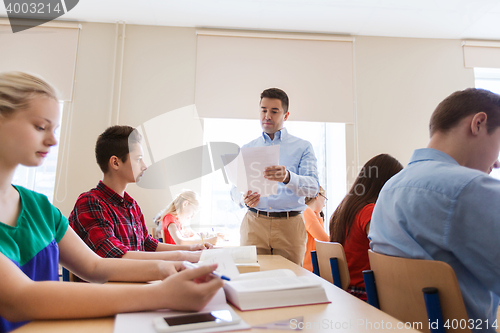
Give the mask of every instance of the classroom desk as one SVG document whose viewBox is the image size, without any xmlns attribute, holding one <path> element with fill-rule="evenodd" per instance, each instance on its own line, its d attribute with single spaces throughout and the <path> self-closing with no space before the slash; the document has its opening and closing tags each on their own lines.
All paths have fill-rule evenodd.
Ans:
<svg viewBox="0 0 500 333">
<path fill-rule="evenodd" d="M 241 312 L 236 310 L 243 319 L 251 325 L 262 324 L 275 321 L 289 319 L 294 317 L 303 316 L 305 325 L 309 325 L 310 329 L 305 327 L 303 331 L 312 332 L 330 332 L 334 331 L 357 332 L 379 332 L 383 330 L 397 330 L 398 324 L 403 327 L 403 323 L 347 293 L 304 269 L 280 256 L 259 255 L 258 260 L 261 266 L 261 270 L 267 270 L 285 268 L 291 269 L 298 275 L 311 276 L 322 281 L 328 296 L 332 303 L 328 304 L 311 305 Z M 34 321 L 13 332 L 19 333 L 64 333 L 68 332 L 75 333 L 113 333 L 114 317 L 79 320 L 58 320 Z M 284 333 L 284 330 L 252 329 L 250 332 Z M 409 330 L 415 332 L 416 330 Z"/>
</svg>

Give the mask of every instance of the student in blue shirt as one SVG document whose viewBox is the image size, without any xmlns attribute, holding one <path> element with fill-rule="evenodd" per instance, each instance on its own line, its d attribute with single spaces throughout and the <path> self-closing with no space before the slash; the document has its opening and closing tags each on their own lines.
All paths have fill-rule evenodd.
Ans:
<svg viewBox="0 0 500 333">
<path fill-rule="evenodd" d="M 317 171 L 317 161 L 311 144 L 307 141 L 289 134 L 283 126 L 289 115 L 289 100 L 287 94 L 282 90 L 275 88 L 271 88 L 262 92 L 260 103 L 260 119 L 263 132 L 261 136 L 242 147 L 260 147 L 274 145 L 280 145 L 280 152 L 279 165 L 266 168 L 263 172 L 266 179 L 279 182 L 277 195 L 261 198 L 259 193 L 250 191 L 241 197 L 236 194 L 235 189 L 232 190 L 233 199 L 249 207 L 240 227 L 240 245 L 257 245 L 257 254 L 279 254 L 297 264 L 302 265 L 306 248 L 307 235 L 302 214 L 307 207 L 304 202 L 306 197 L 317 197 L 319 190 L 319 183 Z"/>
<path fill-rule="evenodd" d="M 500 293 L 500 182 L 488 175 L 492 169 L 500 166 L 498 159 L 500 148 L 500 96 L 486 90 L 471 88 L 453 93 L 438 105 L 431 117 L 430 124 L 430 141 L 427 148 L 415 150 L 407 167 L 388 181 L 382 189 L 374 208 L 369 233 L 372 251 L 394 256 L 447 262 L 455 271 L 470 321 L 467 326 L 478 332 L 494 332 Z"/>
<path fill-rule="evenodd" d="M 25 73 L 8 72 L 0 75 L 0 333 L 8 332 L 34 319 L 81 318 L 110 316 L 117 313 L 168 308 L 179 310 L 200 310 L 213 296 L 222 285 L 222 281 L 209 274 L 217 266 L 208 266 L 195 269 L 184 270 L 182 263 L 159 260 L 134 260 L 101 258 L 91 251 L 68 225 L 68 221 L 56 207 L 52 206 L 44 195 L 11 184 L 16 167 L 20 164 L 27 166 L 40 166 L 52 147 L 57 144 L 54 133 L 59 124 L 60 116 L 58 101 L 54 88 L 40 78 Z M 148 285 L 104 285 L 92 283 L 68 283 L 58 282 L 58 262 L 85 280 L 102 283 L 108 281 L 146 281 L 164 279 L 161 283 Z"/>
</svg>

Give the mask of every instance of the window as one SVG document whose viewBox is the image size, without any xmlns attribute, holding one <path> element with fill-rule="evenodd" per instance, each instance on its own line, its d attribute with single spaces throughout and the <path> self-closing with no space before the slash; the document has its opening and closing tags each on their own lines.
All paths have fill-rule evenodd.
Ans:
<svg viewBox="0 0 500 333">
<path fill-rule="evenodd" d="M 495 93 L 500 94 L 500 69 L 484 68 L 474 68 L 475 80 L 475 84 L 477 88 L 481 88 L 489 90 Z"/>
<path fill-rule="evenodd" d="M 340 201 L 346 194 L 345 131 L 345 124 L 339 123 L 304 122 L 287 121 L 285 125 L 290 134 L 295 135 L 310 142 L 313 146 L 318 163 L 319 182 L 326 191 L 326 195 L 329 199 L 324 210 L 325 216 L 325 226 L 327 226 L 327 221 Z M 239 245 L 239 228 L 246 210 L 242 208 L 231 200 L 230 191 L 231 185 L 226 183 L 221 169 L 202 178 L 202 191 L 201 195 L 203 215 L 209 218 L 210 223 L 214 230 L 225 234 L 228 245 Z M 205 118 L 204 123 L 204 143 L 218 141 L 227 141 L 241 146 L 258 137 L 263 132 L 257 120 L 229 119 L 223 119 Z"/>
<path fill-rule="evenodd" d="M 22 186 L 29 189 L 46 195 L 50 202 L 53 202 L 57 164 L 58 152 L 59 145 L 50 148 L 50 152 L 41 166 L 37 167 L 27 167 L 20 164 L 17 168 L 12 181 L 13 184 Z M 60 126 L 56 131 L 55 135 L 57 140 L 59 141 L 60 133 Z M 63 109 L 63 101 L 59 102 L 61 116 Z"/>
<path fill-rule="evenodd" d="M 489 90 L 497 94 L 500 94 L 500 69 L 494 68 L 474 68 L 475 80 L 475 84 L 476 88 L 480 88 Z M 491 172 L 491 176 L 495 178 L 500 180 L 500 169 L 495 169 Z"/>
</svg>

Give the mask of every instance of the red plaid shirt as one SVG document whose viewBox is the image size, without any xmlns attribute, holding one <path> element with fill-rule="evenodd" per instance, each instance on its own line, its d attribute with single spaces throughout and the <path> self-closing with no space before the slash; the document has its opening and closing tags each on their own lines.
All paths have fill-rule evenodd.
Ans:
<svg viewBox="0 0 500 333">
<path fill-rule="evenodd" d="M 136 201 L 125 192 L 123 198 L 100 181 L 96 188 L 81 194 L 77 200 L 74 208 L 69 217 L 69 222 L 71 226 L 75 231 L 93 251 L 102 257 L 106 257 L 110 258 L 121 257 L 128 251 L 156 251 L 159 242 L 149 235 L 144 219 L 144 217 Z"/>
</svg>

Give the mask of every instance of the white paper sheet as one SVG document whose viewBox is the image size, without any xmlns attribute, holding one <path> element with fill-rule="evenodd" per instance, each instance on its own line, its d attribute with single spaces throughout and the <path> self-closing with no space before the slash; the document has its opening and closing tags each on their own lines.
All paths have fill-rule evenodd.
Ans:
<svg viewBox="0 0 500 333">
<path fill-rule="evenodd" d="M 159 316 L 164 317 L 178 315 L 186 312 L 178 312 L 167 310 L 159 310 L 152 312 L 145 312 L 118 314 L 116 317 L 114 327 L 114 333 L 135 333 L 139 332 L 144 333 L 157 333 L 153 324 L 153 319 Z M 216 310 L 228 309 L 231 307 L 227 304 L 223 289 L 220 289 L 218 292 L 202 311 L 204 312 Z M 192 330 L 191 332 L 201 333 L 230 331 L 251 329 L 249 325 L 242 320 L 239 324 L 235 325 L 222 326 L 208 329 Z"/>
<path fill-rule="evenodd" d="M 200 261 L 205 261 L 220 254 L 222 252 L 226 252 L 230 254 L 233 259 L 235 263 L 257 263 L 257 253 L 255 244 L 249 246 L 240 246 L 219 248 L 211 249 L 202 251 L 201 258 L 200 256 Z"/>
<path fill-rule="evenodd" d="M 221 274 L 232 279 L 237 277 L 239 274 L 239 272 L 232 257 L 230 253 L 221 249 L 214 249 L 202 251 L 202 257 L 204 252 L 209 251 L 215 251 L 215 255 L 205 256 L 204 258 L 200 258 L 199 265 L 208 265 L 216 263 L 218 264 L 216 271 Z"/>
<path fill-rule="evenodd" d="M 237 170 L 236 185 L 238 191 L 245 193 L 249 190 L 259 193 L 263 197 L 277 194 L 278 182 L 274 181 L 270 181 L 264 178 L 263 173 L 265 168 L 274 165 L 279 165 L 279 155 L 280 145 L 272 145 L 274 146 L 240 148 L 240 154 L 233 161 L 227 170 L 228 178 L 230 173 L 234 179 L 234 170 Z"/>
<path fill-rule="evenodd" d="M 302 326 L 296 325 L 292 326 L 291 324 L 293 320 L 295 324 L 296 323 L 303 323 L 304 321 L 304 317 L 302 316 L 298 316 L 300 317 L 295 317 L 283 320 L 276 321 L 263 324 L 257 325 L 252 326 L 252 328 L 264 329 L 279 330 L 302 330 L 305 325 L 300 325 Z"/>
<path fill-rule="evenodd" d="M 225 173 L 230 183 L 236 186 L 237 185 L 238 173 L 238 156 L 242 155 L 240 154 L 224 154 L 226 155 L 221 155 L 221 158 L 223 162 Z"/>
</svg>

